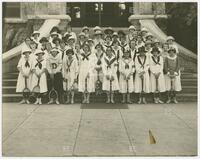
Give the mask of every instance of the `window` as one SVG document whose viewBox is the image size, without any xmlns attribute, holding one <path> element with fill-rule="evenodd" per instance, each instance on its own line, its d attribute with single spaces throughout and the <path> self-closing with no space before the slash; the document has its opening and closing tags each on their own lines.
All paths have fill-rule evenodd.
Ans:
<svg viewBox="0 0 200 159">
<path fill-rule="evenodd" d="M 19 18 L 21 17 L 20 10 L 20 2 L 4 2 L 3 5 L 3 14 L 4 18 Z"/>
</svg>

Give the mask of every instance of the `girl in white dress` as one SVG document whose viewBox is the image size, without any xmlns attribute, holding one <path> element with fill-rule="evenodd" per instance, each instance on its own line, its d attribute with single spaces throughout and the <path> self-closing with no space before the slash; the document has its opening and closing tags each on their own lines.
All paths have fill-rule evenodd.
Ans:
<svg viewBox="0 0 200 159">
<path fill-rule="evenodd" d="M 135 75 L 135 93 L 140 93 L 139 98 L 138 104 L 144 103 L 145 105 L 146 103 L 146 101 L 145 94 L 150 92 L 150 88 L 149 75 L 149 57 L 148 59 L 145 53 L 146 51 L 144 46 L 143 46 L 139 48 L 138 49 L 139 55 L 136 56 L 135 63 L 136 74 Z"/>
<path fill-rule="evenodd" d="M 134 90 L 133 75 L 134 71 L 135 73 L 135 68 L 134 63 L 130 55 L 131 55 L 131 54 L 130 50 L 126 50 L 123 55 L 123 58 L 120 60 L 119 65 L 119 70 L 120 74 L 119 79 L 120 93 L 122 93 L 123 98 L 122 103 L 125 103 L 126 101 L 126 95 L 127 97 L 127 103 L 132 103 L 130 99 L 130 92 L 131 94 Z"/>
<path fill-rule="evenodd" d="M 81 51 L 79 64 L 80 64 L 79 68 L 79 72 L 78 87 L 79 92 L 82 92 L 83 94 L 83 99 L 82 103 L 90 103 L 90 93 L 94 92 L 95 90 L 94 82 L 94 78 L 93 74 L 94 66 L 93 55 L 91 53 L 90 46 L 86 43 L 85 43 L 82 50 Z"/>
<path fill-rule="evenodd" d="M 92 39 L 88 39 L 87 41 L 90 47 L 91 53 L 94 54 L 95 54 L 95 50 L 94 41 Z"/>
<path fill-rule="evenodd" d="M 132 58 L 134 62 L 137 54 L 136 43 L 136 41 L 135 40 L 131 40 L 129 43 L 129 45 L 131 56 L 130 54 L 131 58 L 131 60 Z"/>
<path fill-rule="evenodd" d="M 115 56 L 117 60 L 117 62 L 122 58 L 123 54 L 122 50 L 120 46 L 120 44 L 118 40 L 114 40 L 112 44 L 112 48 Z"/>
<path fill-rule="evenodd" d="M 97 44 L 95 48 L 94 60 L 93 60 L 95 65 L 94 74 L 95 87 L 95 91 L 97 95 L 102 93 L 102 89 L 103 77 L 102 65 L 102 61 L 105 55 L 103 47 L 101 44 Z"/>
<path fill-rule="evenodd" d="M 164 66 L 164 70 L 166 73 L 165 79 L 166 85 L 166 89 L 168 92 L 168 98 L 167 103 L 174 102 L 174 103 L 178 103 L 178 102 L 176 98 L 176 93 L 182 90 L 181 83 L 180 75 L 181 77 L 180 68 L 180 61 L 176 53 L 176 49 L 174 48 L 170 48 L 168 52 L 169 54 L 170 55 L 166 57 Z M 171 92 L 172 94 L 170 98 L 170 96 Z"/>
<path fill-rule="evenodd" d="M 104 40 L 102 38 L 103 34 L 102 31 L 98 30 L 97 30 L 94 35 L 94 46 L 95 46 L 100 43 L 102 46 L 104 44 Z"/>
<path fill-rule="evenodd" d="M 104 50 L 106 50 L 106 48 L 111 46 L 112 44 L 112 37 L 110 35 L 106 35 L 104 43 L 103 47 L 104 45 Z"/>
<path fill-rule="evenodd" d="M 78 63 L 76 57 L 75 58 L 73 49 L 69 49 L 65 51 L 66 56 L 67 55 L 65 59 L 63 59 L 62 72 L 64 80 L 63 85 L 64 91 L 65 91 L 67 95 L 67 99 L 66 103 L 69 103 L 70 99 L 70 94 L 71 96 L 71 104 L 75 103 L 74 102 L 74 95 L 75 87 L 74 87 L 77 82 L 78 70 Z"/>
<path fill-rule="evenodd" d="M 16 92 L 22 93 L 25 87 L 25 82 L 27 83 L 27 87 L 30 91 L 31 89 L 32 72 L 31 71 L 32 61 L 29 55 L 31 54 L 31 50 L 29 49 L 25 49 L 27 50 L 22 50 L 23 57 L 22 55 L 18 63 L 17 68 L 19 71 L 18 79 L 17 81 Z M 25 103 L 29 104 L 29 101 L 26 99 L 22 99 L 22 102 L 21 100 L 20 104 L 24 104 Z"/>
<path fill-rule="evenodd" d="M 154 47 L 151 52 L 152 52 L 152 55 L 150 59 L 150 76 L 151 88 L 151 92 L 154 93 L 154 103 L 159 104 L 157 103 L 162 103 L 164 102 L 160 100 L 159 92 L 165 92 L 165 80 L 163 72 L 163 66 L 164 64 L 162 56 L 160 54 L 160 50 L 156 47 Z"/>
<path fill-rule="evenodd" d="M 162 55 L 164 62 L 165 60 L 168 55 L 169 46 L 168 43 L 164 43 L 162 47 L 162 48 L 161 57 Z"/>
<path fill-rule="evenodd" d="M 32 40 L 36 42 L 38 45 L 39 43 L 40 32 L 38 31 L 34 31 L 31 36 L 32 36 Z"/>
<path fill-rule="evenodd" d="M 87 39 L 86 40 L 86 36 L 84 32 L 81 32 L 78 36 L 78 44 L 79 44 L 81 49 L 82 49 L 84 44 Z"/>
<path fill-rule="evenodd" d="M 32 70 L 33 73 L 31 86 L 32 86 L 31 90 L 35 91 L 33 89 L 38 83 L 39 80 L 40 93 L 36 93 L 37 98 L 35 103 L 33 104 L 42 104 L 41 100 L 42 94 L 47 92 L 48 88 L 47 90 L 47 83 L 46 72 L 45 74 L 46 70 L 46 59 L 44 57 L 44 53 L 45 55 L 44 51 L 40 50 L 36 50 L 35 55 L 38 57 L 33 61 Z"/>
<path fill-rule="evenodd" d="M 127 35 L 127 41 L 128 43 L 135 38 L 135 36 L 137 32 L 135 26 L 131 25 L 130 27 L 129 25 L 129 33 Z"/>
<path fill-rule="evenodd" d="M 104 58 L 102 62 L 102 67 L 104 76 L 103 79 L 103 90 L 106 91 L 107 95 L 107 102 L 105 103 L 114 103 L 114 92 L 119 90 L 119 85 L 117 75 L 117 68 L 118 66 L 116 57 L 114 56 L 112 47 L 108 47 L 106 50 L 106 53 Z"/>
<path fill-rule="evenodd" d="M 141 36 L 139 35 L 137 36 L 136 47 L 137 49 L 143 46 L 145 46 L 145 43 L 143 41 Z"/>
</svg>

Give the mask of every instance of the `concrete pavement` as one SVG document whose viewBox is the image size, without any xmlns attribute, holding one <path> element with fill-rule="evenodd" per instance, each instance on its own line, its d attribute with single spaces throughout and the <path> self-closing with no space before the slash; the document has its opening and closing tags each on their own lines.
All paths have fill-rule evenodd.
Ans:
<svg viewBox="0 0 200 159">
<path fill-rule="evenodd" d="M 159 105 L 152 104 L 142 105 L 135 104 L 127 105 L 108 105 L 101 108 L 101 104 L 97 104 L 83 105 L 79 104 L 69 105 L 22 105 L 11 103 L 4 103 L 3 106 L 3 156 L 158 156 L 192 156 L 197 155 L 197 103 L 185 103 L 166 105 L 167 104 Z M 156 144 L 150 144 L 149 134 L 149 130 L 151 131 L 156 141 Z"/>
</svg>

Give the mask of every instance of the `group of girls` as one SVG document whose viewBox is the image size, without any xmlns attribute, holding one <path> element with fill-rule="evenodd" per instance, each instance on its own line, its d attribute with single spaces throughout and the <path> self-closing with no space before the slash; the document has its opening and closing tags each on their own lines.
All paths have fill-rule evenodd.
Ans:
<svg viewBox="0 0 200 159">
<path fill-rule="evenodd" d="M 22 92 L 26 86 L 33 94 L 35 86 L 39 85 L 39 93 L 37 92 L 35 104 L 42 104 L 42 98 L 44 94 L 48 94 L 53 89 L 55 89 L 58 97 L 56 99 L 49 97 L 49 104 L 56 103 L 56 104 L 65 103 L 74 103 L 74 95 L 77 91 L 83 93 L 83 98 L 82 103 L 90 103 L 90 94 L 95 92 L 97 96 L 103 92 L 107 93 L 107 98 L 106 103 L 115 103 L 114 99 L 114 95 L 118 92 L 122 94 L 122 103 L 132 103 L 131 94 L 134 93 L 139 94 L 138 103 L 147 103 L 146 98 L 146 94 L 153 93 L 154 103 L 164 103 L 160 97 L 160 93 L 166 92 L 167 98 L 166 103 L 178 103 L 176 96 L 176 92 L 181 91 L 180 70 L 179 52 L 172 36 L 167 37 L 166 42 L 162 43 L 155 38 L 146 28 L 136 29 L 132 24 L 128 29 L 128 34 L 121 30 L 116 32 L 110 27 L 103 31 L 98 25 L 93 30 L 93 35 L 88 27 L 83 27 L 81 33 L 77 35 L 68 27 L 66 32 L 62 34 L 58 27 L 53 27 L 48 38 L 44 37 L 40 37 L 39 31 L 34 31 L 31 37 L 26 38 L 22 50 L 22 54 L 17 67 L 19 71 L 16 92 Z M 19 103 L 29 103 L 29 99 L 24 99 Z M 65 96 L 66 100 L 62 97 Z"/>
</svg>

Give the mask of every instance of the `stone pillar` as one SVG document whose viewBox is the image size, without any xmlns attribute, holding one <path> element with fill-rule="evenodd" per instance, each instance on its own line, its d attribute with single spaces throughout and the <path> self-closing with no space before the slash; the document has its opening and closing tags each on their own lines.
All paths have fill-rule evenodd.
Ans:
<svg viewBox="0 0 200 159">
<path fill-rule="evenodd" d="M 153 2 L 153 13 L 156 14 L 161 15 L 165 15 L 165 3 L 157 2 Z"/>
<path fill-rule="evenodd" d="M 66 15 L 66 3 L 64 2 L 21 2 L 21 9 L 22 19 L 26 19 L 27 17 L 27 15 Z"/>
<path fill-rule="evenodd" d="M 152 14 L 152 2 L 139 2 L 139 13 L 142 15 L 147 15 Z"/>
<path fill-rule="evenodd" d="M 57 2 L 59 3 L 55 2 L 48 2 L 48 14 L 51 15 L 65 15 L 66 13 L 66 2 Z"/>
</svg>

